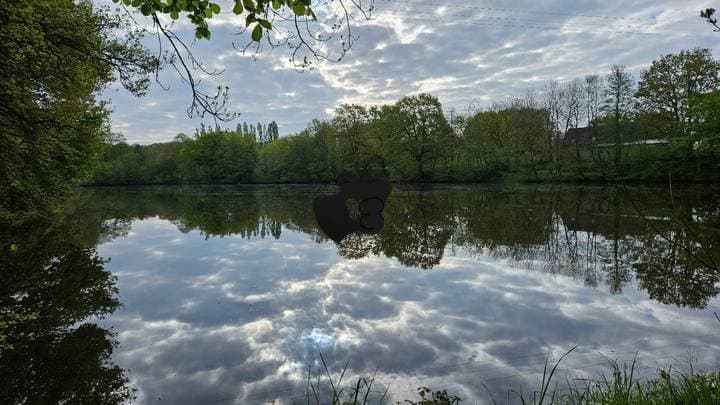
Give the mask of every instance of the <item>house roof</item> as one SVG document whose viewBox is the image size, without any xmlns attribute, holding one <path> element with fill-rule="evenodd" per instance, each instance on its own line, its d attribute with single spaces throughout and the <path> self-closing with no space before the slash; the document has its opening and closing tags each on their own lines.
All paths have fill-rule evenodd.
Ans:
<svg viewBox="0 0 720 405">
<path fill-rule="evenodd" d="M 563 139 L 563 143 L 567 145 L 588 145 L 594 143 L 596 135 L 596 129 L 589 127 L 581 127 L 579 128 L 571 128 L 567 130 Z"/>
</svg>

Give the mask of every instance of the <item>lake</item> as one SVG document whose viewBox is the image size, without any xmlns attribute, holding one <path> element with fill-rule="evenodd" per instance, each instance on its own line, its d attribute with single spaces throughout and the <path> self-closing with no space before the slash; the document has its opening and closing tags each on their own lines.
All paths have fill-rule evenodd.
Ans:
<svg viewBox="0 0 720 405">
<path fill-rule="evenodd" d="M 376 235 L 353 234 L 336 245 L 317 228 L 312 209 L 312 198 L 334 192 L 331 186 L 274 186 L 91 188 L 81 189 L 63 218 L 6 230 L 3 260 L 4 333 L 0 333 L 0 371 L 5 374 L 0 393 L 10 399 L 37 397 L 56 400 L 69 392 L 86 392 L 85 400 L 123 400 L 129 388 L 136 403 L 305 403 L 308 374 L 313 382 L 328 369 L 335 378 L 347 366 L 344 382 L 353 386 L 359 377 L 376 375 L 373 397 L 387 391 L 386 402 L 416 397 L 418 386 L 447 390 L 467 403 L 511 402 L 538 389 L 544 365 L 576 347 L 560 364 L 558 382 L 598 376 L 612 359 L 635 364 L 638 375 L 654 376 L 659 368 L 715 368 L 720 364 L 720 300 L 720 190 L 707 187 L 686 188 L 539 186 L 514 187 L 464 185 L 423 187 L 396 186 L 384 207 L 385 227 Z"/>
</svg>

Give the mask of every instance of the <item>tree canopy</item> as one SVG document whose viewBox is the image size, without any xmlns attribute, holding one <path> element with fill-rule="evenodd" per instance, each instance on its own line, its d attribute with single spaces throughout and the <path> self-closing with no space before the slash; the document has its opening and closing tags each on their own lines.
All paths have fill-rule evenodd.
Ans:
<svg viewBox="0 0 720 405">
<path fill-rule="evenodd" d="M 0 3 L 0 35 L 4 38 L 0 50 L 0 75 L 4 78 L 0 83 L 0 158 L 0 212 L 2 216 L 45 211 L 54 204 L 62 200 L 70 186 L 91 174 L 108 130 L 108 110 L 104 104 L 96 100 L 96 94 L 116 78 L 133 94 L 143 95 L 149 84 L 148 76 L 157 66 L 158 60 L 147 53 L 140 43 L 140 36 L 132 32 L 123 37 L 115 32 L 127 28 L 122 19 L 93 8 L 91 2 L 66 0 L 38 1 L 20 0 Z"/>
<path fill-rule="evenodd" d="M 651 67 L 641 73 L 641 77 L 636 94 L 643 109 L 660 113 L 673 124 L 675 129 L 679 130 L 676 134 L 684 134 L 684 125 L 688 123 L 688 108 L 691 98 L 711 92 L 720 86 L 720 62 L 713 59 L 709 49 L 696 48 L 692 50 L 683 50 L 676 54 L 665 55 L 651 63 Z"/>
</svg>

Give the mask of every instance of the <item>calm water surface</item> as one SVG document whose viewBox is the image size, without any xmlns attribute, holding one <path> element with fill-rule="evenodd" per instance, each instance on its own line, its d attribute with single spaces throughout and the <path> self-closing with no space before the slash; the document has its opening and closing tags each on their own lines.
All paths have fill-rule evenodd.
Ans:
<svg viewBox="0 0 720 405">
<path fill-rule="evenodd" d="M 135 403 L 304 403 L 306 375 L 319 373 L 321 352 L 332 372 L 339 372 L 348 361 L 348 380 L 377 373 L 379 392 L 387 387 L 390 400 L 413 398 L 417 386 L 448 390 L 470 403 L 486 403 L 490 397 L 512 401 L 537 389 L 546 358 L 555 359 L 574 346 L 578 347 L 562 364 L 562 379 L 596 376 L 606 363 L 602 356 L 629 362 L 637 355 L 639 374 L 652 377 L 660 366 L 717 368 L 720 362 L 720 324 L 713 313 L 720 312 L 720 214 L 719 191 L 708 188 L 673 190 L 646 188 L 525 187 L 513 190 L 475 186 L 436 187 L 424 189 L 396 187 L 385 208 L 385 228 L 377 235 L 351 236 L 338 245 L 323 236 L 312 215 L 312 198 L 335 191 L 330 187 L 298 186 L 84 189 L 63 221 L 22 230 L 26 236 L 5 262 L 18 274 L 7 279 L 3 292 L 18 314 L 6 322 L 5 344 L 0 333 L 0 367 L 13 376 L 3 383 L 4 396 L 18 398 L 94 388 L 113 400 L 124 387 L 134 389 Z M 44 371 L 39 376 L 22 370 L 29 363 Z M 37 273 L 51 278 L 46 286 L 34 287 L 40 279 Z M 26 337 L 48 334 L 46 341 Z"/>
</svg>

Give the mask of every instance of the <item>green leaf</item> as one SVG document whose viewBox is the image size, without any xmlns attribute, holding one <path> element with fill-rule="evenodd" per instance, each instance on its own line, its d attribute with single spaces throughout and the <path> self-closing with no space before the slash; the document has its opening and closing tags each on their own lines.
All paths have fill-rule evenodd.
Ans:
<svg viewBox="0 0 720 405">
<path fill-rule="evenodd" d="M 207 8 L 204 10 L 204 14 L 207 18 L 211 18 L 212 16 L 212 10 L 209 8 Z"/>
<path fill-rule="evenodd" d="M 244 8 L 240 0 L 236 1 L 235 5 L 233 8 L 233 12 L 238 15 L 242 13 L 244 9 Z"/>
<path fill-rule="evenodd" d="M 305 6 L 299 3 L 296 3 L 292 8 L 295 15 L 297 16 L 301 16 L 305 14 Z"/>
<path fill-rule="evenodd" d="M 255 5 L 252 0 L 243 0 L 243 4 L 246 10 L 255 10 Z"/>
<path fill-rule="evenodd" d="M 251 36 L 254 41 L 259 42 L 262 37 L 262 28 L 259 24 L 255 26 L 252 32 Z"/>
<path fill-rule="evenodd" d="M 197 30 L 196 28 L 195 37 L 198 39 L 202 39 L 204 37 L 203 33 L 199 27 Z"/>
<path fill-rule="evenodd" d="M 218 4 L 212 3 L 211 2 L 210 7 L 213 13 L 218 14 L 220 14 L 221 10 L 221 8 Z"/>
<path fill-rule="evenodd" d="M 146 16 L 150 15 L 152 11 L 151 7 L 149 5 L 145 4 L 143 4 L 140 9 L 141 13 Z"/>
<path fill-rule="evenodd" d="M 179 14 L 177 10 L 172 10 L 170 13 L 170 17 L 174 20 L 178 19 L 179 18 Z"/>
<path fill-rule="evenodd" d="M 280 0 L 273 0 L 272 3 L 272 7 L 276 10 L 280 8 L 282 4 L 281 4 Z"/>
<path fill-rule="evenodd" d="M 259 19 L 258 21 L 261 26 L 266 29 L 271 30 L 272 28 L 272 26 L 270 22 L 264 19 Z"/>
</svg>

